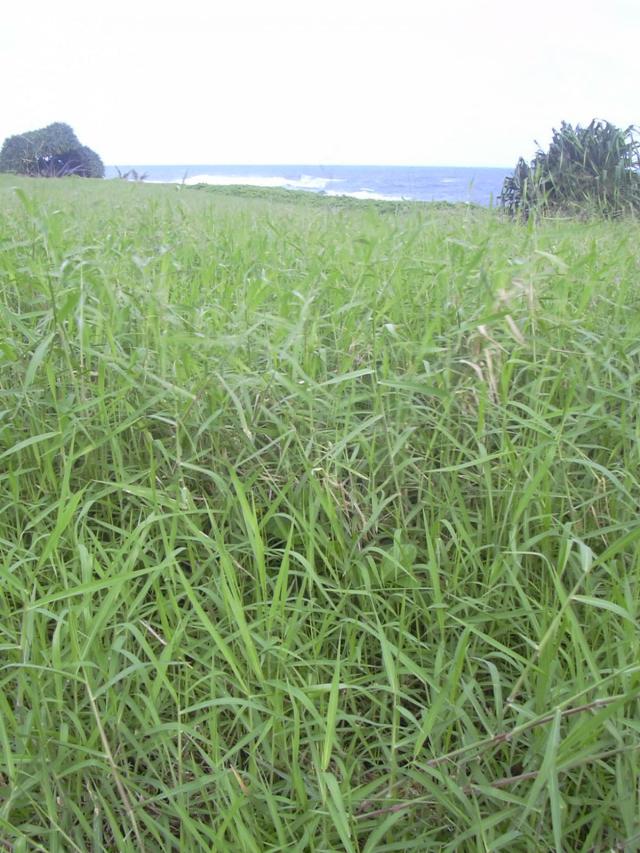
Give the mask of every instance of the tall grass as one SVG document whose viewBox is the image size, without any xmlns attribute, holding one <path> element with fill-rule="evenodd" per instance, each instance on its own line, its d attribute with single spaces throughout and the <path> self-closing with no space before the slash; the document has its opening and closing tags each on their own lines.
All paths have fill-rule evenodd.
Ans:
<svg viewBox="0 0 640 853">
<path fill-rule="evenodd" d="M 269 851 L 585 850 L 633 849 L 640 844 L 639 802 L 640 298 L 637 223 L 507 223 L 485 210 L 318 205 L 140 185 L 2 180 L 0 194 L 0 840 L 12 851 L 162 850 Z"/>
</svg>

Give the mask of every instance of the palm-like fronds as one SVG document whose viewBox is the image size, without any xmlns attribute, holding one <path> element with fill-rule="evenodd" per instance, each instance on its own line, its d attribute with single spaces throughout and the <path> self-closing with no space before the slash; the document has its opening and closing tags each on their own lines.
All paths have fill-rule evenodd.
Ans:
<svg viewBox="0 0 640 853">
<path fill-rule="evenodd" d="M 575 126 L 562 121 L 560 130 L 554 129 L 551 144 L 546 152 L 539 147 L 530 165 L 521 157 L 513 174 L 505 180 L 500 198 L 502 206 L 512 215 L 521 215 L 526 218 L 533 209 L 546 213 L 562 211 L 582 211 L 595 212 L 608 216 L 616 216 L 626 211 L 640 209 L 640 144 L 635 136 L 635 129 L 632 125 L 623 130 L 608 122 L 594 119 L 587 127 Z"/>
</svg>

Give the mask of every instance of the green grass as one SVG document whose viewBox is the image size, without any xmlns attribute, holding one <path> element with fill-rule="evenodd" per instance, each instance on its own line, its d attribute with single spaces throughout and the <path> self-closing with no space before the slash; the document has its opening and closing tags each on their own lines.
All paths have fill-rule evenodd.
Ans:
<svg viewBox="0 0 640 853">
<path fill-rule="evenodd" d="M 3 177 L 0 183 L 0 840 L 8 850 L 23 851 L 428 851 L 634 850 L 639 846 L 640 592 L 640 228 L 635 221 L 511 223 L 480 209 L 364 204 L 79 180 L 49 182 Z"/>
</svg>

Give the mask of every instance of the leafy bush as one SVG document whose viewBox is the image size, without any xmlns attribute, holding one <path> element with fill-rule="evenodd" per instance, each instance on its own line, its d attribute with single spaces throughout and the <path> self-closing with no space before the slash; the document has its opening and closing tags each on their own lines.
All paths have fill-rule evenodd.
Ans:
<svg viewBox="0 0 640 853">
<path fill-rule="evenodd" d="M 560 130 L 554 129 L 552 141 L 547 153 L 539 148 L 530 165 L 521 157 L 512 175 L 505 179 L 500 198 L 501 205 L 512 215 L 528 216 L 533 209 L 543 213 L 572 212 L 586 212 L 614 216 L 633 210 L 640 210 L 640 144 L 635 137 L 635 128 L 631 126 L 623 130 L 608 122 L 594 119 L 587 127 L 575 126 L 562 121 Z"/>
<path fill-rule="evenodd" d="M 6 139 L 0 152 L 0 172 L 10 172 L 33 176 L 58 177 L 70 175 L 99 178 L 104 178 L 104 166 L 98 154 L 86 146 L 82 145 L 69 125 L 57 122 L 43 128 L 10 137 Z"/>
</svg>

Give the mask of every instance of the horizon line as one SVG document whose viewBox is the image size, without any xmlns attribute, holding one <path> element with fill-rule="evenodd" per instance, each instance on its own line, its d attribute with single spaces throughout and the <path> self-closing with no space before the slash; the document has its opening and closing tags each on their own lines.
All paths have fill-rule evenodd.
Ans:
<svg viewBox="0 0 640 853">
<path fill-rule="evenodd" d="M 130 166 L 176 166 L 193 167 L 197 166 L 246 167 L 252 168 L 265 166 L 276 167 L 306 166 L 316 168 L 343 167 L 396 168 L 440 168 L 445 169 L 449 168 L 462 169 L 501 169 L 513 170 L 514 166 L 472 164 L 458 165 L 450 163 L 443 164 L 437 163 L 426 164 L 410 163 L 327 162 L 306 162 L 302 161 L 294 162 L 208 162 L 198 162 L 186 163 L 177 161 L 173 162 L 140 162 L 120 161 L 116 162 L 104 163 L 107 168 L 116 168 L 121 165 Z"/>
</svg>

